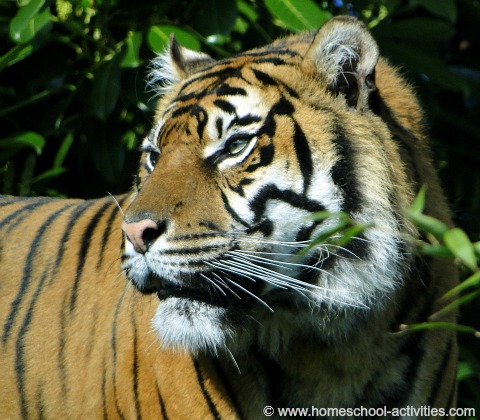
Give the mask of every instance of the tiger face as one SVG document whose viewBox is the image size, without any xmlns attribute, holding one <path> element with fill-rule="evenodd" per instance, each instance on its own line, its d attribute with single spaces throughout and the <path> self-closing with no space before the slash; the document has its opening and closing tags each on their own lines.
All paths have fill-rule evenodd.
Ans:
<svg viewBox="0 0 480 420">
<path fill-rule="evenodd" d="M 399 286 L 412 258 L 408 237 L 416 234 L 401 210 L 407 207 L 413 191 L 406 174 L 401 169 L 400 157 L 386 122 L 374 111 L 372 103 L 379 97 L 374 78 L 378 59 L 377 46 L 365 28 L 355 20 L 343 17 L 331 20 L 315 34 L 303 34 L 218 62 L 203 54 L 187 50 L 171 40 L 169 50 L 156 60 L 155 84 L 164 81 L 154 127 L 144 142 L 136 186 L 125 214 L 123 266 L 128 278 L 142 292 L 158 295 L 158 308 L 152 324 L 164 345 L 194 352 L 244 348 L 254 341 L 275 353 L 292 338 L 301 335 L 331 340 L 346 336 L 360 320 L 383 308 Z M 371 227 L 342 248 L 321 244 L 309 249 L 312 240 L 335 224 L 336 220 L 316 221 L 311 214 L 324 210 L 334 213 L 343 211 L 359 222 L 370 223 Z"/>
</svg>

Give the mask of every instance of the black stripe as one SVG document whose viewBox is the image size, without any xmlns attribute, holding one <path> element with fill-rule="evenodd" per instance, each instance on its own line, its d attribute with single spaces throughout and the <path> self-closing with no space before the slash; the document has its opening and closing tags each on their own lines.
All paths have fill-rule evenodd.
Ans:
<svg viewBox="0 0 480 420">
<path fill-rule="evenodd" d="M 28 255 L 25 260 L 25 262 L 22 279 L 16 296 L 11 304 L 10 311 L 6 319 L 6 323 L 5 323 L 2 337 L 2 341 L 4 345 L 8 339 L 12 328 L 16 318 L 19 313 L 19 309 L 22 302 L 26 295 L 26 292 L 30 284 L 33 267 L 32 266 L 35 253 L 37 252 L 41 244 L 44 235 L 50 226 L 60 214 L 73 205 L 74 204 L 67 204 L 49 216 L 45 222 L 38 228 L 37 232 L 30 246 Z"/>
<path fill-rule="evenodd" d="M 199 139 L 203 139 L 203 132 L 206 125 L 208 121 L 208 113 L 201 107 L 197 105 L 195 105 L 192 111 L 191 115 L 195 117 L 196 118 L 198 123 L 197 128 L 197 132 Z"/>
<path fill-rule="evenodd" d="M 163 420 L 168 420 L 168 416 L 166 410 L 165 404 L 163 399 L 161 395 L 160 388 L 159 390 L 158 382 L 156 382 L 156 387 L 157 395 L 159 402 L 161 410 L 162 416 L 163 416 Z"/>
<path fill-rule="evenodd" d="M 233 118 L 229 125 L 228 124 L 228 128 L 230 128 L 235 125 L 236 126 L 246 126 L 252 124 L 256 122 L 260 122 L 261 121 L 261 117 L 249 114 L 239 118 L 237 117 Z"/>
<path fill-rule="evenodd" d="M 43 394 L 44 394 L 43 389 L 43 381 L 41 381 L 38 386 L 37 388 L 36 397 L 36 402 L 37 400 L 36 406 L 38 419 L 41 420 L 46 419 L 45 413 L 45 409 L 46 403 L 45 405 Z"/>
<path fill-rule="evenodd" d="M 422 307 L 416 318 L 411 320 L 412 323 L 425 321 L 432 312 L 433 305 L 436 299 L 432 294 L 425 295 L 425 290 L 428 290 L 432 280 L 428 267 L 423 259 L 416 257 L 415 264 L 415 269 L 405 283 L 409 289 L 406 294 L 403 305 L 399 305 L 399 312 L 393 328 L 398 328 L 398 325 L 409 321 L 402 321 L 400 317 L 405 314 L 405 308 L 410 308 L 420 306 Z M 425 331 L 411 333 L 406 336 L 403 343 L 400 347 L 398 353 L 407 357 L 408 361 L 408 365 L 403 376 L 403 383 L 411 387 L 415 384 L 419 369 L 425 357 Z M 405 390 L 401 390 L 397 395 L 397 407 L 403 406 L 406 402 L 409 395 Z M 412 296 L 419 298 L 422 297 L 421 302 L 412 302 Z M 421 292 L 417 288 L 422 288 Z"/>
<path fill-rule="evenodd" d="M 25 339 L 29 329 L 37 300 L 41 293 L 48 273 L 51 267 L 47 265 L 43 272 L 40 280 L 30 302 L 29 306 L 19 331 L 16 342 L 15 366 L 17 383 L 19 395 L 22 418 L 25 419 L 29 418 L 28 411 L 29 405 L 26 398 L 25 381 L 26 367 L 24 349 L 25 351 Z"/>
<path fill-rule="evenodd" d="M 324 211 L 325 209 L 323 205 L 317 201 L 311 200 L 304 196 L 296 193 L 290 190 L 280 190 L 275 184 L 266 184 L 256 195 L 249 205 L 251 210 L 255 215 L 255 224 L 260 221 L 266 210 L 266 205 L 269 200 L 276 200 L 287 203 L 296 208 L 303 209 L 309 212 L 313 212 Z"/>
<path fill-rule="evenodd" d="M 78 256 L 76 274 L 72 288 L 70 300 L 70 312 L 74 312 L 78 295 L 78 290 L 80 279 L 82 275 L 86 257 L 88 252 L 94 231 L 97 225 L 105 211 L 108 207 L 112 206 L 112 202 L 108 201 L 101 206 L 99 210 L 91 217 L 90 222 L 85 230 L 82 235 L 82 239 Z M 68 226 L 69 230 L 73 230 L 73 226 Z"/>
<path fill-rule="evenodd" d="M 281 55 L 285 55 L 291 57 L 296 57 L 301 55 L 297 52 L 292 50 L 281 48 L 283 49 L 275 48 L 270 45 L 268 48 L 257 51 L 246 52 L 233 56 L 236 57 L 264 57 L 269 56 L 275 57 Z"/>
<path fill-rule="evenodd" d="M 221 191 L 221 196 L 224 206 L 226 210 L 233 218 L 236 221 L 244 226 L 249 227 L 250 225 L 241 218 L 235 211 L 231 206 L 226 195 L 225 195 L 223 191 Z"/>
<path fill-rule="evenodd" d="M 193 356 L 192 359 L 197 376 L 198 381 L 203 395 L 212 415 L 216 419 L 220 420 L 221 418 L 215 405 L 212 400 L 212 399 L 205 386 L 205 381 L 199 365 L 197 360 Z"/>
<path fill-rule="evenodd" d="M 68 221 L 64 226 L 64 232 L 62 237 L 59 242 L 59 249 L 56 260 L 54 265 L 55 269 L 54 273 L 51 277 L 50 284 L 56 279 L 58 279 L 57 273 L 61 265 L 66 248 L 74 225 L 80 216 L 91 206 L 96 202 L 93 200 L 91 201 L 86 201 L 76 205 L 76 209 L 72 212 Z"/>
<path fill-rule="evenodd" d="M 119 405 L 119 399 L 117 391 L 117 383 L 116 379 L 117 367 L 117 322 L 123 302 L 124 294 L 122 294 L 117 301 L 116 304 L 113 323 L 112 324 L 112 332 L 110 341 L 113 359 L 112 379 L 113 383 L 113 390 L 115 406 L 118 416 L 122 419 L 126 418 L 121 409 Z"/>
<path fill-rule="evenodd" d="M 278 57 L 264 57 L 266 58 L 261 58 L 253 60 L 253 63 L 257 64 L 258 63 L 269 63 L 280 66 L 281 65 L 292 65 L 292 63 L 289 63 L 282 59 Z"/>
<path fill-rule="evenodd" d="M 134 399 L 136 414 L 137 419 L 142 420 L 141 410 L 141 406 L 139 396 L 139 372 L 138 349 L 138 333 L 133 311 L 131 314 L 131 318 L 133 330 L 133 363 L 132 368 L 133 378 L 133 389 Z"/>
<path fill-rule="evenodd" d="M 228 377 L 220 365 L 218 358 L 212 358 L 212 363 L 216 371 L 222 385 L 225 391 L 240 419 L 244 419 L 246 418 L 243 413 L 239 402 L 237 396 L 237 394 L 232 387 Z"/>
<path fill-rule="evenodd" d="M 22 201 L 33 200 L 32 198 L 28 197 L 17 197 L 6 195 L 0 195 L 0 207 L 16 204 Z"/>
<path fill-rule="evenodd" d="M 193 110 L 193 105 L 188 105 L 179 108 L 172 112 L 170 118 L 175 118 L 191 112 L 192 108 Z M 160 135 L 159 136 L 160 138 Z"/>
<path fill-rule="evenodd" d="M 272 163 L 274 156 L 274 147 L 273 142 L 259 148 L 259 153 L 260 155 L 258 161 L 255 163 L 250 164 L 246 169 L 245 167 L 245 172 L 249 172 L 249 173 L 253 172 L 259 168 L 264 167 Z"/>
<path fill-rule="evenodd" d="M 303 131 L 296 121 L 294 123 L 294 142 L 295 150 L 299 164 L 303 179 L 303 193 L 306 194 L 310 185 L 311 178 L 313 170 L 313 163 L 311 155 L 311 151 L 307 140 L 305 135 Z"/>
<path fill-rule="evenodd" d="M 398 146 L 400 150 L 400 156 L 409 169 L 407 173 L 415 184 L 416 191 L 418 191 L 423 183 L 422 171 L 418 166 L 416 158 L 419 154 L 415 146 L 421 143 L 417 137 L 409 130 L 400 123 L 390 108 L 382 98 L 377 97 L 378 104 L 377 108 L 380 108 L 380 111 L 377 110 L 383 120 L 387 125 L 392 135 L 392 139 Z"/>
<path fill-rule="evenodd" d="M 232 87 L 225 83 L 218 88 L 217 89 L 215 93 L 219 96 L 238 96 L 236 95 L 243 96 L 247 96 L 247 92 L 245 89 L 236 87 Z"/>
<path fill-rule="evenodd" d="M 216 127 L 217 131 L 217 134 L 219 139 L 223 137 L 223 121 L 221 118 L 217 118 L 215 122 Z"/>
<path fill-rule="evenodd" d="M 446 408 L 452 408 L 456 407 L 457 387 L 458 387 L 457 376 L 456 377 L 457 367 L 456 365 L 455 372 L 453 376 L 453 382 L 447 404 Z M 457 365 L 457 360 L 455 363 Z"/>
<path fill-rule="evenodd" d="M 111 213 L 107 221 L 106 230 L 105 228 L 102 240 L 101 248 L 97 262 L 97 269 L 100 268 L 103 261 L 104 254 L 112 232 L 113 222 L 121 208 L 127 197 L 128 196 L 123 196 L 116 200 L 119 206 L 113 205 Z M 120 230 L 120 226 L 115 226 L 115 230 Z M 121 238 L 121 234 L 119 232 L 119 238 Z"/>
<path fill-rule="evenodd" d="M 287 405 L 284 399 L 284 393 L 283 391 L 286 384 L 285 381 L 285 375 L 281 365 L 263 352 L 263 351 L 257 348 L 253 352 L 263 370 L 265 385 L 266 403 L 274 408 L 279 407 L 285 407 Z"/>
<path fill-rule="evenodd" d="M 209 71 L 204 71 L 198 76 L 185 82 L 178 93 L 180 95 L 191 85 L 198 81 L 202 81 L 206 79 L 213 78 L 218 78 L 222 81 L 233 75 L 238 69 L 237 67 L 231 67 L 227 66 L 219 70 Z M 197 93 L 197 97 L 202 95 Z"/>
<path fill-rule="evenodd" d="M 262 71 L 256 69 L 252 69 L 252 71 L 257 80 L 261 82 L 263 85 L 278 86 L 279 83 L 273 78 L 269 75 Z"/>
<path fill-rule="evenodd" d="M 68 310 L 67 297 L 65 296 L 62 303 L 60 310 L 59 317 L 60 326 L 59 343 L 59 348 L 57 356 L 57 363 L 59 375 L 61 383 L 62 396 L 63 400 L 66 400 L 68 387 L 67 384 L 66 357 L 66 346 L 67 344 L 66 339 L 67 335 L 66 328 L 67 319 L 66 315 Z"/>
<path fill-rule="evenodd" d="M 103 418 L 106 420 L 108 419 L 107 403 L 106 398 L 106 388 L 107 374 L 105 366 L 106 366 L 106 362 L 104 359 L 103 363 L 102 380 L 102 406 Z"/>
<path fill-rule="evenodd" d="M 230 103 L 227 101 L 220 99 L 218 99 L 214 101 L 214 105 L 221 109 L 225 112 L 229 114 L 236 114 L 236 110 L 234 106 Z"/>
<path fill-rule="evenodd" d="M 12 221 L 12 225 L 7 231 L 7 232 L 11 231 L 14 227 L 18 226 L 20 222 L 30 215 L 30 212 L 35 210 L 44 205 L 51 203 L 54 200 L 50 199 L 30 199 L 34 202 L 28 201 L 30 203 L 10 214 L 6 217 L 0 222 L 0 229 L 1 229 Z"/>
<path fill-rule="evenodd" d="M 449 341 L 444 350 L 442 360 L 435 373 L 434 378 L 432 382 L 433 386 L 429 396 L 427 405 L 431 407 L 441 407 L 437 404 L 437 400 L 441 386 L 445 384 L 443 378 L 448 366 L 450 359 L 451 359 L 454 340 L 454 336 L 451 336 Z M 449 385 L 453 387 L 454 384 L 450 383 Z M 450 396 L 450 392 L 448 395 Z"/>
<path fill-rule="evenodd" d="M 331 173 L 333 181 L 338 188 L 342 191 L 343 197 L 342 211 L 346 212 L 351 215 L 352 213 L 360 210 L 362 202 L 360 193 L 358 187 L 358 180 L 354 169 L 356 166 L 354 159 L 354 150 L 350 141 L 340 126 L 337 124 L 333 131 L 339 135 L 333 140 L 338 156 L 338 158 L 332 169 Z"/>
</svg>

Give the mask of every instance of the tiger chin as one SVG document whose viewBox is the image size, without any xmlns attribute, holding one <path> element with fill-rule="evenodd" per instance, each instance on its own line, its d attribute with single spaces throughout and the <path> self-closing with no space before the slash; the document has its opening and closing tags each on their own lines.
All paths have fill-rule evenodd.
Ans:
<svg viewBox="0 0 480 420">
<path fill-rule="evenodd" d="M 107 418 L 262 418 L 264 406 L 281 407 L 454 407 L 456 403 L 456 337 L 451 331 L 435 329 L 412 334 L 400 333 L 400 325 L 423 322 L 444 305 L 441 298 L 457 281 L 453 264 L 418 254 L 415 244 L 421 236 L 406 214 L 421 186 L 427 185 L 425 212 L 451 226 L 450 214 L 431 160 L 423 113 L 412 89 L 381 56 L 377 45 L 365 26 L 354 18 L 342 16 L 329 20 L 318 31 L 289 36 L 266 46 L 217 61 L 207 55 L 184 48 L 172 38 L 166 51 L 153 61 L 150 83 L 160 94 L 154 123 L 141 148 L 142 154 L 131 193 L 117 198 L 119 207 L 109 199 L 79 200 L 0 198 L 0 268 L 2 275 L 0 314 L 4 322 L 0 345 L 3 351 L 1 387 L 0 414 L 19 418 L 85 415 Z M 367 228 L 342 245 L 335 241 L 315 242 L 339 223 L 338 218 L 320 219 L 313 217 L 318 212 L 343 213 Z M 450 313 L 443 320 L 455 323 L 455 315 Z M 44 357 L 38 349 L 44 349 L 53 357 Z"/>
</svg>

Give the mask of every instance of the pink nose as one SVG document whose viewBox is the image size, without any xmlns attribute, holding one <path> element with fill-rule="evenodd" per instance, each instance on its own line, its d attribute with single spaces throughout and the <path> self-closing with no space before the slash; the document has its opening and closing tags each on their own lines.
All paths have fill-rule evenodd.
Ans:
<svg viewBox="0 0 480 420">
<path fill-rule="evenodd" d="M 145 253 L 148 249 L 151 244 L 158 236 L 159 232 L 158 231 L 159 227 L 158 227 L 157 223 L 152 220 L 148 219 L 144 219 L 137 222 L 127 223 L 124 221 L 121 226 L 123 230 L 127 236 L 128 240 L 132 243 L 137 251 L 141 253 Z"/>
</svg>

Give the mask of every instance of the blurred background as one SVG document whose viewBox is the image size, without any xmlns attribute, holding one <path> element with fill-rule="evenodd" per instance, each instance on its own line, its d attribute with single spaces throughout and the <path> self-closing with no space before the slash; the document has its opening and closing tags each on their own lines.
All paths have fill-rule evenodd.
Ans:
<svg viewBox="0 0 480 420">
<path fill-rule="evenodd" d="M 0 0 L 0 194 L 39 195 L 89 198 L 125 192 L 129 189 L 138 159 L 138 147 L 151 126 L 156 97 L 145 85 L 149 61 L 166 46 L 169 34 L 174 32 L 178 41 L 189 48 L 204 51 L 218 59 L 266 43 L 284 34 L 318 27 L 334 14 L 350 14 L 364 20 L 379 43 L 382 54 L 388 57 L 415 86 L 427 112 L 435 158 L 445 188 L 453 208 L 456 224 L 463 228 L 474 243 L 480 241 L 480 0 L 359 0 L 355 1 L 273 0 L 75 0 Z M 480 417 L 480 338 L 460 333 L 461 349 L 459 406 L 476 408 Z M 479 298 L 461 307 L 461 323 L 480 330 Z"/>
</svg>

